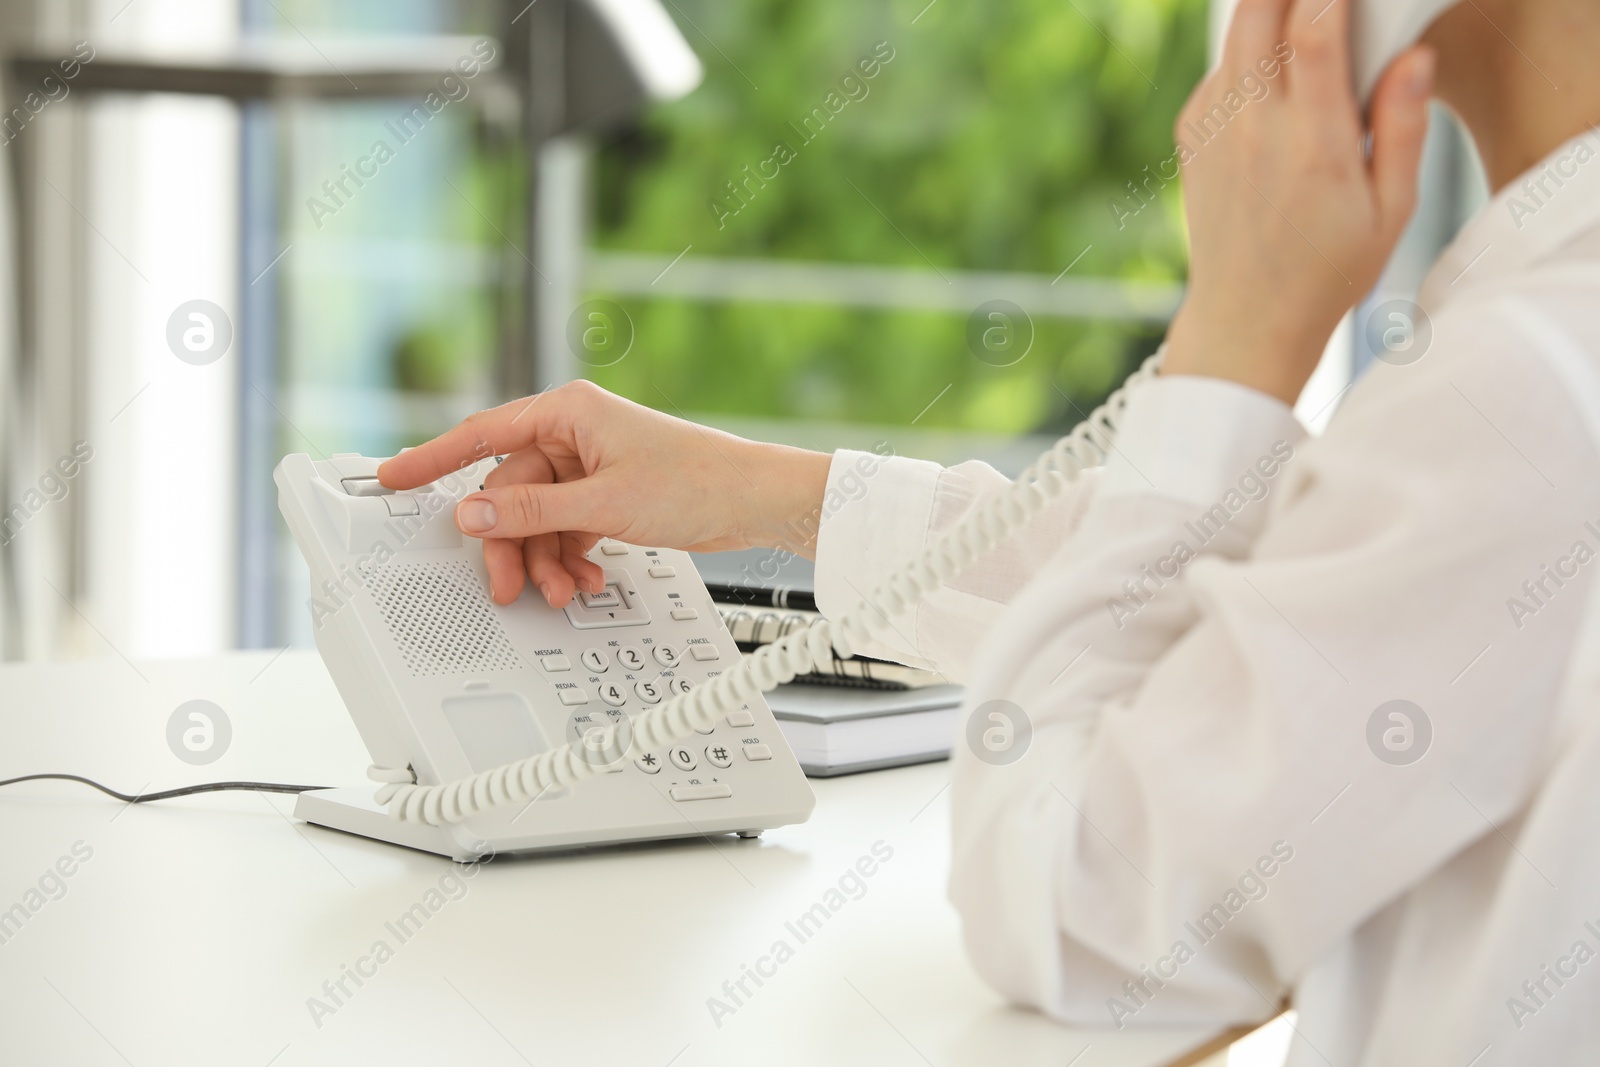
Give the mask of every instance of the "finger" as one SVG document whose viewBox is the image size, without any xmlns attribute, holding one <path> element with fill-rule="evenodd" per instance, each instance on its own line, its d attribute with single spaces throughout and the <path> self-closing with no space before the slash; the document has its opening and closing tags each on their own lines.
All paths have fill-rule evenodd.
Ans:
<svg viewBox="0 0 1600 1067">
<path fill-rule="evenodd" d="M 571 600 L 576 589 L 574 580 L 562 564 L 559 540 L 555 533 L 527 538 L 523 543 L 523 563 L 529 576 L 551 606 L 557 608 L 565 607 Z"/>
<path fill-rule="evenodd" d="M 554 467 L 548 456 L 538 448 L 534 447 L 511 453 L 485 477 L 483 483 L 485 488 L 494 488 L 521 483 L 549 483 L 557 480 Z"/>
<path fill-rule="evenodd" d="M 483 542 L 484 559 L 489 574 L 491 597 L 498 604 L 510 604 L 520 596 L 525 584 L 525 570 L 521 541 L 508 539 L 488 539 Z"/>
<path fill-rule="evenodd" d="M 608 534 L 610 525 L 610 499 L 605 490 L 603 475 L 545 484 L 522 483 L 492 488 L 469 495 L 456 508 L 456 524 L 463 533 L 476 537 L 527 537 L 569 530 L 591 530 Z"/>
<path fill-rule="evenodd" d="M 1350 50 L 1350 9 L 1355 0 L 1295 0 L 1287 24 L 1287 39 L 1293 50 L 1293 59 L 1289 61 L 1291 90 L 1314 108 L 1323 109 L 1328 116 L 1349 112 L 1353 123 L 1356 108 Z"/>
<path fill-rule="evenodd" d="M 397 490 L 415 488 L 494 455 L 520 451 L 542 437 L 556 435 L 569 429 L 583 403 L 584 391 L 564 386 L 473 414 L 447 432 L 380 465 L 377 476 L 384 485 Z"/>
<path fill-rule="evenodd" d="M 1418 176 L 1429 123 L 1428 104 L 1432 91 L 1436 59 L 1431 49 L 1421 47 L 1410 50 L 1395 61 L 1380 80 L 1373 99 L 1372 118 L 1372 176 L 1379 210 L 1386 232 L 1397 234 L 1409 219 L 1416 206 Z"/>
<path fill-rule="evenodd" d="M 1257 62 L 1271 58 L 1278 47 L 1285 39 L 1287 20 L 1292 0 L 1240 0 L 1231 18 L 1224 45 L 1220 71 L 1229 81 L 1256 67 Z"/>
<path fill-rule="evenodd" d="M 605 589 L 604 571 L 602 567 L 588 559 L 586 554 L 597 539 L 594 535 L 569 532 L 560 533 L 561 562 L 568 573 L 575 579 L 577 586 L 591 593 L 599 593 Z"/>
</svg>

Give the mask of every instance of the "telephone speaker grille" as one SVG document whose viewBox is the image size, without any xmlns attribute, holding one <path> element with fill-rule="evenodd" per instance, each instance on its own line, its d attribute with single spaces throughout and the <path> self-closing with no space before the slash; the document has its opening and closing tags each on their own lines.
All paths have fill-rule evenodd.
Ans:
<svg viewBox="0 0 1600 1067">
<path fill-rule="evenodd" d="M 370 585 L 378 609 L 412 675 L 419 677 L 514 670 L 523 666 L 492 609 L 479 577 L 466 561 L 456 560 L 443 562 L 379 566 Z"/>
</svg>

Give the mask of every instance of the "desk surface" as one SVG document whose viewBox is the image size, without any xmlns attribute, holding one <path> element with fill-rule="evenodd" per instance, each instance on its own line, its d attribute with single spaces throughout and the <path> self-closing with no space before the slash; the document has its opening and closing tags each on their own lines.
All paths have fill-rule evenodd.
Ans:
<svg viewBox="0 0 1600 1067">
<path fill-rule="evenodd" d="M 944 764 L 813 782 L 819 801 L 811 821 L 750 841 L 722 838 L 493 861 L 468 871 L 443 860 L 292 821 L 292 797 L 254 793 L 213 794 L 129 807 L 73 783 L 30 782 L 0 791 L 0 914 L 22 904 L 21 929 L 0 926 L 0 1063 L 148 1066 L 345 1064 L 633 1064 L 651 1067 L 750 1064 L 1044 1064 L 1080 1067 L 1151 1067 L 1176 1060 L 1214 1035 L 1190 1029 L 1132 1033 L 1069 1030 L 1003 1004 L 977 977 L 961 952 L 956 916 L 944 897 L 948 855 Z M 76 772 L 129 792 L 226 779 L 356 785 L 368 758 L 315 654 L 239 653 L 201 661 L 130 664 L 121 660 L 0 668 L 0 778 L 45 771 Z M 216 702 L 232 724 L 230 747 L 214 764 L 191 767 L 168 750 L 165 726 L 177 706 L 194 698 Z M 876 847 L 893 855 L 805 941 L 788 928 Z M 735 1002 L 723 988 L 757 966 L 770 974 Z M 713 1018 L 713 996 L 732 1009 Z"/>
</svg>

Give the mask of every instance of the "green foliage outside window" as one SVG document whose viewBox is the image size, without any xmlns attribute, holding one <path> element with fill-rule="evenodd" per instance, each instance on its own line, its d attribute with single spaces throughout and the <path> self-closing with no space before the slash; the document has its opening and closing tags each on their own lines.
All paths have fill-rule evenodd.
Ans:
<svg viewBox="0 0 1600 1067">
<path fill-rule="evenodd" d="M 939 0 L 924 9 L 925 0 L 672 0 L 668 6 L 706 66 L 706 81 L 686 99 L 656 108 L 639 131 L 604 145 L 597 162 L 594 244 L 601 249 L 673 256 L 748 257 L 901 266 L 925 270 L 1020 271 L 1055 276 L 1082 254 L 1070 276 L 1172 283 L 1184 278 L 1185 258 L 1178 187 L 1152 177 L 1173 152 L 1172 120 L 1204 69 L 1207 18 L 1204 0 Z M 1006 432 L 1061 429 L 1102 398 L 1159 340 L 1159 325 L 1033 316 L 1038 338 L 1027 358 L 1005 369 L 976 360 L 967 347 L 967 314 L 616 297 L 634 321 L 638 337 L 628 359 L 590 372 L 599 383 L 653 406 L 752 415 L 907 423 L 951 384 L 918 425 Z"/>
</svg>

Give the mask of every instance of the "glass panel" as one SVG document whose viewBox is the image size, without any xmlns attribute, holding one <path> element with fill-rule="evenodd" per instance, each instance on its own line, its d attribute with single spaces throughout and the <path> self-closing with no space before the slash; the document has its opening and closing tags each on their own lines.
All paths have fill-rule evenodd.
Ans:
<svg viewBox="0 0 1600 1067">
<path fill-rule="evenodd" d="M 487 134 L 471 79 L 457 79 L 438 111 L 418 107 L 422 94 L 363 102 L 278 101 L 265 144 L 246 154 L 247 177 L 276 188 L 276 218 L 246 219 L 245 226 L 264 231 L 258 242 L 288 249 L 259 286 L 270 286 L 274 296 L 265 310 L 277 326 L 272 355 L 257 368 L 263 381 L 242 400 L 264 410 L 276 443 L 271 460 L 288 452 L 389 454 L 429 436 L 489 401 L 502 304 L 500 240 L 484 216 L 503 228 L 521 215 L 523 197 L 517 148 Z M 246 0 L 245 23 L 248 37 L 310 43 L 330 53 L 413 35 L 480 35 L 491 32 L 495 5 L 431 0 L 327 4 L 305 0 Z M 245 511 L 264 530 L 244 530 L 252 593 L 271 588 L 278 603 L 253 594 L 258 616 L 243 620 L 251 644 L 310 643 L 306 570 L 276 510 L 272 483 L 267 479 L 259 492 L 273 503 Z"/>
</svg>

